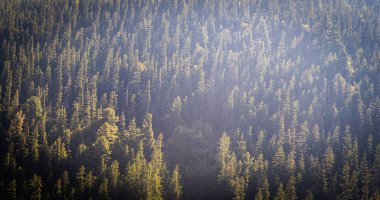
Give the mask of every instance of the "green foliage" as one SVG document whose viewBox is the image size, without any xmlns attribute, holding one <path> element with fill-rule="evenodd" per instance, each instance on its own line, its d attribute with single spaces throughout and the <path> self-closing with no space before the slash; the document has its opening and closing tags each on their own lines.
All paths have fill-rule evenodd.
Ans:
<svg viewBox="0 0 380 200">
<path fill-rule="evenodd" d="M 181 177 L 179 171 L 179 165 L 177 164 L 172 173 L 170 179 L 169 187 L 168 192 L 168 199 L 178 200 L 181 199 L 183 191 L 183 188 L 181 182 Z"/>
<path fill-rule="evenodd" d="M 229 187 L 233 190 L 233 199 L 241 200 L 245 198 L 245 193 L 247 189 L 250 172 L 249 169 L 252 164 L 252 160 L 251 160 L 248 152 L 246 157 L 247 159 L 245 163 L 244 160 L 238 160 L 235 153 L 230 151 L 230 144 L 231 146 L 230 137 L 225 133 L 223 133 L 219 141 L 218 155 L 219 169 L 219 173 L 218 177 L 220 182 L 227 183 Z M 242 170 L 245 168 L 247 171 Z"/>
<path fill-rule="evenodd" d="M 109 195 L 108 186 L 108 180 L 106 177 L 100 186 L 99 189 L 99 199 L 103 200 L 107 200 L 111 199 Z"/>
<path fill-rule="evenodd" d="M 120 175 L 119 168 L 119 162 L 116 160 L 114 160 L 111 165 L 109 169 L 109 173 L 110 181 L 111 188 L 116 189 L 117 189 L 119 182 Z"/>
<path fill-rule="evenodd" d="M 85 168 L 82 164 L 81 166 L 76 174 L 77 190 L 78 191 L 82 194 L 83 194 L 85 187 Z"/>
<path fill-rule="evenodd" d="M 278 187 L 277 192 L 274 198 L 274 200 L 283 200 L 287 199 L 286 196 L 285 192 L 283 188 L 283 184 L 281 182 L 280 185 Z"/>
<path fill-rule="evenodd" d="M 296 180 L 294 176 L 291 176 L 289 179 L 289 180 L 286 186 L 286 199 L 292 200 L 296 200 L 297 199 L 296 186 Z"/>
<path fill-rule="evenodd" d="M 14 178 L 9 184 L 7 191 L 8 193 L 8 198 L 12 199 L 16 199 L 17 197 L 17 188 L 16 181 Z"/>
<path fill-rule="evenodd" d="M 31 194 L 30 198 L 33 200 L 38 200 L 42 199 L 42 190 L 43 184 L 40 176 L 37 176 L 36 174 L 30 179 L 29 183 L 29 187 L 31 190 Z"/>
<path fill-rule="evenodd" d="M 380 31 L 378 7 L 374 1 L 214 1 L 192 0 L 152 1 L 89 0 L 63 1 L 46 0 L 42 1 L 0 1 L 0 161 L 0 196 L 9 199 L 249 199 L 379 199 L 380 171 L 380 109 L 379 44 Z"/>
</svg>

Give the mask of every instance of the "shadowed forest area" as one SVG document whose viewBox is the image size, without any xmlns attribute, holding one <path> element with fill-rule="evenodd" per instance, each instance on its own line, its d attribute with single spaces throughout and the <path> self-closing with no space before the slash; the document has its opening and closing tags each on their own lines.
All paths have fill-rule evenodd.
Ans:
<svg viewBox="0 0 380 200">
<path fill-rule="evenodd" d="M 380 3 L 376 1 L 347 0 L 92 0 L 1 0 L 0 5 L 0 199 L 91 199 L 176 200 L 180 199 L 289 200 L 342 199 L 380 200 Z"/>
</svg>

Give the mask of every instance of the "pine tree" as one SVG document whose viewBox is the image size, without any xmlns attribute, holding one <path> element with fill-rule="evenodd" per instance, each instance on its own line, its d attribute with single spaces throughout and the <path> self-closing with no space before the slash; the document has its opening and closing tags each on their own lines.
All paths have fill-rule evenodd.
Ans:
<svg viewBox="0 0 380 200">
<path fill-rule="evenodd" d="M 70 120 L 71 128 L 70 126 L 71 130 L 78 131 L 82 130 L 81 129 L 81 125 L 80 120 L 81 116 L 80 112 L 81 114 L 81 110 L 80 103 L 76 101 L 75 101 L 73 105 L 73 110 Z"/>
<path fill-rule="evenodd" d="M 288 174 L 291 175 L 295 173 L 296 166 L 295 157 L 295 152 L 293 151 L 291 151 L 287 157 L 286 163 L 287 169 Z"/>
<path fill-rule="evenodd" d="M 179 165 L 177 164 L 171 175 L 168 189 L 169 193 L 168 195 L 168 199 L 178 200 L 181 199 L 182 195 L 182 186 L 180 182 L 181 177 L 179 171 Z"/>
<path fill-rule="evenodd" d="M 284 149 L 281 145 L 276 151 L 272 159 L 271 165 L 272 165 L 274 172 L 280 175 L 283 175 L 286 160 L 285 155 Z"/>
<path fill-rule="evenodd" d="M 106 158 L 105 156 L 101 156 L 100 158 L 100 162 L 98 168 L 98 173 L 100 177 L 101 178 L 107 177 L 106 176 L 107 168 L 108 167 L 107 164 Z"/>
<path fill-rule="evenodd" d="M 380 200 L 380 194 L 379 189 L 376 189 L 376 190 L 373 194 L 371 199 L 374 200 Z"/>
<path fill-rule="evenodd" d="M 255 200 L 264 200 L 262 192 L 262 190 L 260 187 L 259 189 L 255 196 Z"/>
<path fill-rule="evenodd" d="M 349 163 L 352 167 L 355 162 L 354 158 L 354 155 L 352 141 L 352 137 L 350 131 L 350 127 L 348 124 L 345 129 L 343 140 L 343 159 L 344 161 Z"/>
<path fill-rule="evenodd" d="M 218 159 L 220 170 L 218 177 L 220 181 L 226 181 L 228 182 L 233 179 L 236 174 L 236 170 L 237 170 L 235 165 L 236 163 L 236 156 L 231 152 L 230 148 L 231 142 L 230 137 L 226 134 L 228 133 L 223 133 L 219 141 L 218 154 Z"/>
<path fill-rule="evenodd" d="M 376 148 L 375 153 L 375 159 L 373 165 L 373 173 L 374 171 L 373 177 L 373 181 L 375 185 L 380 185 L 380 143 L 379 143 Z"/>
<path fill-rule="evenodd" d="M 35 125 L 36 122 L 42 119 L 43 111 L 43 110 L 40 99 L 36 96 L 32 96 L 23 104 L 22 109 L 25 113 L 26 118 L 31 126 L 31 128 Z"/>
<path fill-rule="evenodd" d="M 86 174 L 85 179 L 84 181 L 86 190 L 91 192 L 94 186 L 96 177 L 94 177 L 93 173 L 91 170 Z"/>
<path fill-rule="evenodd" d="M 320 132 L 319 127 L 316 123 L 316 125 L 314 125 L 312 136 L 313 141 L 315 148 L 319 148 L 318 147 L 318 144 L 320 140 Z M 315 149 L 317 150 L 319 149 Z"/>
<path fill-rule="evenodd" d="M 296 138 L 296 145 L 297 149 L 305 149 L 307 145 L 306 140 L 307 136 L 309 135 L 308 122 L 306 121 L 304 121 L 301 126 L 300 129 L 301 129 L 298 133 L 297 131 Z"/>
<path fill-rule="evenodd" d="M 40 176 L 37 176 L 35 173 L 34 175 L 29 182 L 29 187 L 31 191 L 31 197 L 29 197 L 33 200 L 38 200 L 42 199 L 42 190 L 43 184 Z"/>
<path fill-rule="evenodd" d="M 170 109 L 170 111 L 176 114 L 176 116 L 179 116 L 182 109 L 182 104 L 181 99 L 178 95 L 174 100 Z"/>
<path fill-rule="evenodd" d="M 97 133 L 97 137 L 101 137 L 103 136 L 106 138 L 110 145 L 111 145 L 115 142 L 117 138 L 118 128 L 115 123 L 115 119 L 114 118 L 109 116 L 110 120 L 109 118 L 98 130 Z M 103 113 L 107 113 L 106 111 Z"/>
<path fill-rule="evenodd" d="M 368 165 L 366 157 L 367 157 L 365 152 L 363 156 L 362 155 L 362 160 L 360 166 L 360 172 L 359 177 L 360 175 L 361 190 L 361 199 L 364 200 L 369 200 L 369 187 L 371 175 Z"/>
<path fill-rule="evenodd" d="M 94 150 L 93 155 L 98 162 L 101 164 L 99 161 L 102 161 L 103 159 L 103 162 L 108 161 L 110 158 L 111 152 L 111 148 L 109 140 L 104 135 L 97 138 L 93 147 L 94 147 L 93 152 Z"/>
<path fill-rule="evenodd" d="M 76 174 L 77 187 L 77 191 L 79 191 L 79 194 L 82 195 L 83 195 L 85 187 L 85 181 L 84 183 L 85 173 L 85 169 L 84 165 L 81 165 L 81 166 Z"/>
<path fill-rule="evenodd" d="M 144 150 L 142 141 L 141 140 L 138 151 L 127 166 L 126 177 L 126 181 L 127 187 L 129 191 L 133 196 L 134 199 L 142 199 L 146 198 L 146 191 L 147 187 L 146 180 L 146 174 L 147 163 L 143 153 Z"/>
<path fill-rule="evenodd" d="M 237 176 L 236 178 L 231 181 L 231 185 L 233 189 L 234 195 L 233 199 L 236 200 L 244 200 L 245 196 L 245 192 L 247 185 L 243 176 Z"/>
<path fill-rule="evenodd" d="M 265 132 L 262 130 L 260 130 L 258 134 L 255 146 L 255 152 L 258 154 L 262 153 L 263 149 L 263 141 L 265 136 Z M 279 146 L 278 147 L 279 149 Z"/>
<path fill-rule="evenodd" d="M 266 199 L 270 199 L 269 183 L 268 182 L 267 178 L 264 176 L 262 180 L 261 184 L 258 191 L 259 197 L 257 197 L 258 199 L 261 195 L 261 199 L 265 200 Z M 256 200 L 256 197 L 255 198 Z"/>
<path fill-rule="evenodd" d="M 68 192 L 69 191 L 69 187 L 70 183 L 69 175 L 68 171 L 65 170 L 61 176 L 62 182 L 62 193 L 64 194 Z"/>
<path fill-rule="evenodd" d="M 109 200 L 111 199 L 109 195 L 108 186 L 108 180 L 109 179 L 105 178 L 102 183 L 99 187 L 99 199 L 104 200 Z"/>
<path fill-rule="evenodd" d="M 39 137 L 38 127 L 36 126 L 35 126 L 32 133 L 30 137 L 30 141 L 29 148 L 31 153 L 31 157 L 34 162 L 37 162 L 39 160 L 40 156 L 40 147 L 38 139 Z"/>
<path fill-rule="evenodd" d="M 11 107 L 10 108 L 12 109 L 11 112 L 14 112 L 15 109 L 19 107 L 19 101 L 20 97 L 19 90 L 17 89 L 14 95 L 13 95 L 11 103 Z"/>
<path fill-rule="evenodd" d="M 11 62 L 8 60 L 7 59 L 4 63 L 5 67 L 4 65 L 2 76 L 2 79 L 5 80 L 4 88 L 5 90 L 5 94 L 3 99 L 2 100 L 2 108 L 3 106 L 6 110 L 10 109 L 11 102 L 12 86 L 12 77 Z"/>
<path fill-rule="evenodd" d="M 58 138 L 53 144 L 51 148 L 52 148 L 52 156 L 53 160 L 54 160 L 58 163 L 60 163 L 67 159 L 68 155 L 68 152 L 66 150 L 65 145 L 62 141 L 61 138 Z"/>
<path fill-rule="evenodd" d="M 61 197 L 62 193 L 62 183 L 60 178 L 59 178 L 56 183 L 55 186 L 55 194 L 57 197 L 57 198 Z"/>
<path fill-rule="evenodd" d="M 335 163 L 335 158 L 333 150 L 331 146 L 328 146 L 325 152 L 324 157 L 324 165 L 326 166 L 324 166 L 327 172 L 330 173 L 332 170 Z"/>
<path fill-rule="evenodd" d="M 312 190 L 308 190 L 307 189 L 306 194 L 305 200 L 313 200 L 314 198 L 314 196 L 312 192 L 310 191 Z"/>
<path fill-rule="evenodd" d="M 151 186 L 152 198 L 155 199 L 162 199 L 163 197 L 162 177 L 165 171 L 165 168 L 163 160 L 162 147 L 163 137 L 162 132 L 158 137 L 154 144 L 153 152 L 152 155 L 151 160 L 149 164 L 151 168 Z"/>
<path fill-rule="evenodd" d="M 119 172 L 119 162 L 116 160 L 114 160 L 111 165 L 109 169 L 110 185 L 112 189 L 117 189 L 118 186 L 120 173 Z"/>
<path fill-rule="evenodd" d="M 244 162 L 238 160 L 235 153 L 231 152 L 230 147 L 231 143 L 230 138 L 226 133 L 223 133 L 219 141 L 218 154 L 219 172 L 218 177 L 218 181 L 226 185 L 231 188 L 234 194 L 234 199 L 244 199 L 246 190 L 248 185 L 247 181 L 249 177 L 249 173 L 245 174 L 245 170 L 241 170 Z M 251 164 L 251 160 L 247 163 L 249 167 Z"/>
<path fill-rule="evenodd" d="M 283 184 L 281 183 L 280 183 L 279 187 L 278 187 L 276 195 L 275 194 L 274 200 L 285 200 L 286 198 L 286 196 L 283 188 Z"/>
<path fill-rule="evenodd" d="M 289 180 L 286 187 L 286 197 L 287 195 L 286 199 L 292 200 L 296 200 L 297 199 L 296 186 L 296 180 L 294 176 L 290 176 Z"/>
<path fill-rule="evenodd" d="M 23 132 L 24 119 L 25 117 L 22 111 L 23 110 L 21 110 L 17 112 L 14 117 L 11 121 L 10 126 L 8 131 L 9 139 L 11 139 L 16 146 L 17 149 L 20 148 L 21 143 L 21 139 Z"/>
<path fill-rule="evenodd" d="M 263 180 L 262 184 L 260 188 L 262 189 L 263 197 L 265 199 L 270 199 L 269 185 L 267 177 L 264 177 Z"/>
<path fill-rule="evenodd" d="M 151 113 L 147 113 L 145 116 L 142 126 L 142 130 L 145 135 L 145 136 L 147 140 L 147 144 L 149 152 L 147 152 L 147 155 L 150 155 L 153 151 L 155 143 L 154 136 L 154 134 L 152 124 L 152 115 Z"/>
<path fill-rule="evenodd" d="M 340 181 L 341 193 L 338 195 L 338 199 L 352 199 L 353 197 L 353 185 L 351 177 L 351 173 L 350 164 L 346 161 L 343 166 L 342 172 L 341 174 Z"/>
<path fill-rule="evenodd" d="M 14 179 L 13 178 L 11 182 L 10 182 L 7 190 L 8 194 L 8 198 L 12 199 L 16 199 L 17 197 L 17 189 L 16 180 Z"/>
</svg>

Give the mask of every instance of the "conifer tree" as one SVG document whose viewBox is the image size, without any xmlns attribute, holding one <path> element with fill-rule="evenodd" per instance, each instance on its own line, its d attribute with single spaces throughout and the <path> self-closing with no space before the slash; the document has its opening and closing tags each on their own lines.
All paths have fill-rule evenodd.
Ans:
<svg viewBox="0 0 380 200">
<path fill-rule="evenodd" d="M 286 196 L 283 188 L 283 184 L 281 182 L 277 190 L 277 192 L 274 198 L 276 200 L 285 200 L 286 198 Z"/>
<path fill-rule="evenodd" d="M 77 173 L 76 174 L 77 190 L 81 196 L 82 195 L 83 195 L 85 187 L 85 181 L 84 183 L 85 179 L 84 180 L 85 176 L 85 169 L 84 165 L 81 165 Z"/>
<path fill-rule="evenodd" d="M 62 194 L 62 182 L 60 178 L 59 177 L 55 185 L 55 194 L 57 198 L 60 198 Z"/>
<path fill-rule="evenodd" d="M 99 188 L 99 198 L 102 200 L 109 200 L 111 199 L 109 195 L 108 184 L 108 180 L 106 177 L 102 182 L 102 183 Z"/>
<path fill-rule="evenodd" d="M 259 188 L 259 189 L 255 196 L 255 200 L 264 200 L 261 188 Z"/>
<path fill-rule="evenodd" d="M 141 141 L 137 152 L 130 162 L 127 167 L 126 182 L 128 189 L 133 196 L 133 198 L 140 199 L 146 198 L 146 191 L 147 187 L 146 182 L 146 171 L 147 163 L 145 158 L 143 154 L 144 149 L 142 141 Z"/>
<path fill-rule="evenodd" d="M 84 181 L 86 190 L 90 192 L 92 191 L 94 186 L 96 177 L 94 177 L 93 173 L 91 170 L 86 174 L 85 179 Z"/>
<path fill-rule="evenodd" d="M 380 143 L 379 143 L 376 148 L 375 153 L 375 157 L 373 169 L 374 172 L 373 179 L 375 185 L 379 185 L 380 183 Z"/>
<path fill-rule="evenodd" d="M 312 194 L 311 190 L 307 190 L 305 200 L 313 200 L 314 199 L 313 192 Z"/>
<path fill-rule="evenodd" d="M 338 199 L 352 199 L 353 197 L 354 187 L 352 181 L 351 173 L 350 164 L 346 161 L 343 166 L 342 172 L 341 173 L 340 182 L 341 192 L 338 196 Z"/>
<path fill-rule="evenodd" d="M 296 180 L 294 176 L 290 176 L 290 177 L 287 184 L 286 189 L 286 197 L 287 195 L 286 199 L 292 200 L 296 200 L 297 199 L 296 186 Z"/>
<path fill-rule="evenodd" d="M 177 164 L 172 173 L 170 179 L 168 191 L 169 190 L 168 200 L 169 199 L 177 200 L 181 199 L 183 190 L 182 191 L 181 177 L 179 171 L 179 165 Z"/>
<path fill-rule="evenodd" d="M 269 180 L 265 177 L 264 176 L 262 184 L 260 188 L 262 189 L 263 197 L 263 199 L 270 199 L 270 189 L 268 181 Z"/>
<path fill-rule="evenodd" d="M 281 145 L 276 151 L 272 159 L 271 165 L 273 168 L 274 172 L 280 175 L 283 175 L 283 173 L 285 165 L 286 160 L 285 155 L 284 149 Z"/>
<path fill-rule="evenodd" d="M 110 185 L 112 189 L 117 189 L 119 181 L 120 172 L 119 171 L 119 162 L 116 160 L 114 160 L 111 165 L 109 169 Z"/>
<path fill-rule="evenodd" d="M 10 182 L 7 190 L 8 194 L 8 198 L 12 199 L 16 199 L 17 197 L 17 189 L 16 180 L 14 179 L 13 178 L 11 182 Z"/>
<path fill-rule="evenodd" d="M 31 191 L 31 195 L 30 198 L 34 200 L 38 200 L 42 199 L 42 190 L 43 184 L 40 176 L 37 176 L 36 174 L 30 179 L 29 183 L 29 187 Z"/>
<path fill-rule="evenodd" d="M 69 192 L 70 180 L 68 171 L 65 170 L 61 176 L 62 182 L 62 193 L 64 194 L 68 192 Z"/>
</svg>

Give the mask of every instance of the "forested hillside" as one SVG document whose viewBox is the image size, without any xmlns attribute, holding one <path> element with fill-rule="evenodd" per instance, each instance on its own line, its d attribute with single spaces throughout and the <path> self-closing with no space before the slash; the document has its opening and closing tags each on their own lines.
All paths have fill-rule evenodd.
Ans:
<svg viewBox="0 0 380 200">
<path fill-rule="evenodd" d="M 0 0 L 0 199 L 134 199 L 138 200 L 181 199 L 252 199 L 256 200 L 273 199 L 280 200 L 343 199 L 380 200 L 380 5 L 374 1 L 349 0 L 97 0 Z"/>
</svg>

